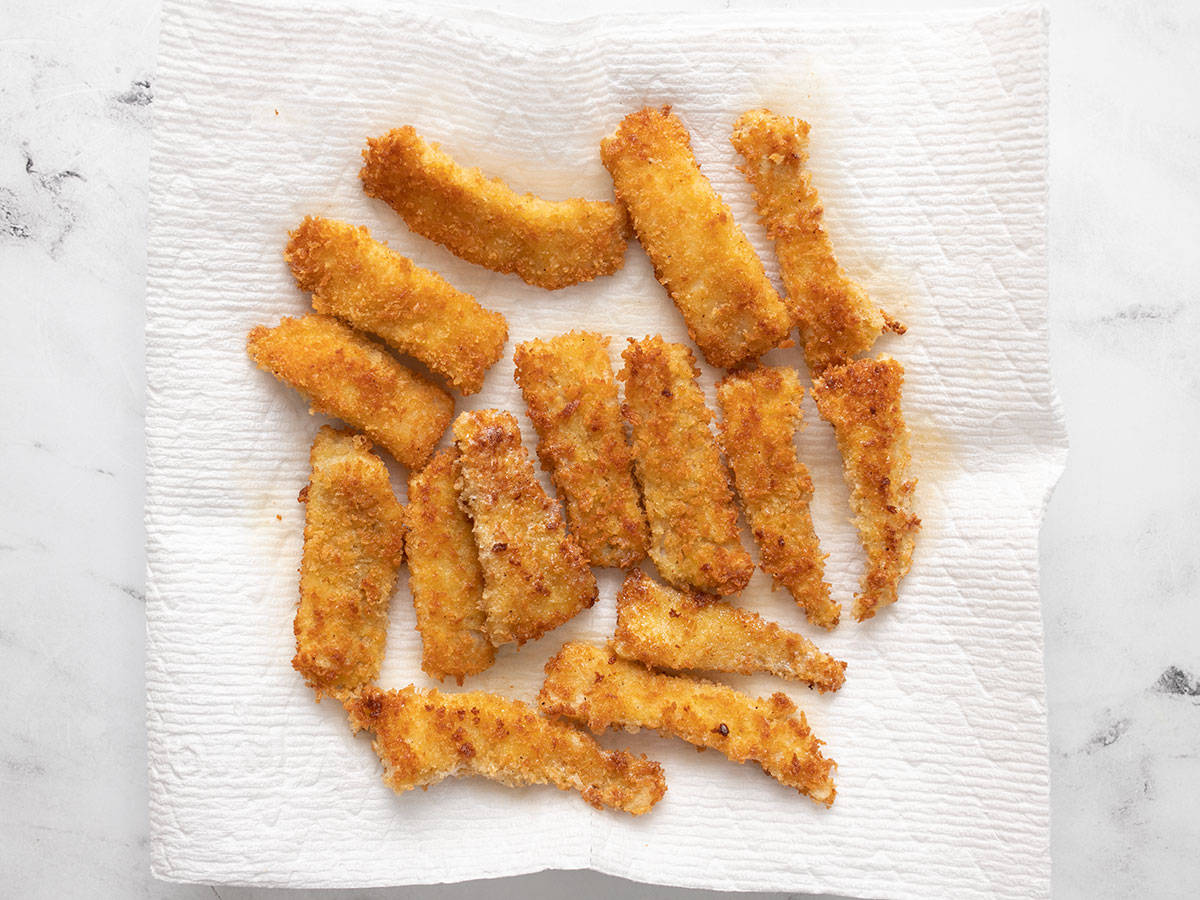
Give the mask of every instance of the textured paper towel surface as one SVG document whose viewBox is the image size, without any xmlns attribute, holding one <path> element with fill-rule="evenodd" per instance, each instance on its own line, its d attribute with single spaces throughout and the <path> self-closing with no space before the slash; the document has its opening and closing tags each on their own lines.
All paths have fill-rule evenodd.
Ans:
<svg viewBox="0 0 1200 900">
<path fill-rule="evenodd" d="M 735 889 L 830 891 L 867 896 L 1035 897 L 1048 894 L 1048 787 L 1036 541 L 1044 500 L 1062 465 L 1066 443 L 1048 374 L 1045 310 L 1045 23 L 1039 10 L 848 20 L 809 15 L 608 18 L 550 27 L 490 16 L 211 1 L 167 4 L 156 87 L 148 311 L 148 706 L 153 871 L 162 878 L 298 886 L 376 885 L 448 881 L 581 866 L 647 882 Z M 776 267 L 727 137 L 736 115 L 763 104 L 812 122 L 812 165 L 840 260 L 910 331 L 878 345 L 902 360 L 924 531 L 900 603 L 863 627 L 847 620 L 832 634 L 816 633 L 760 572 L 739 602 L 802 632 L 850 663 L 845 689 L 824 697 L 787 685 L 839 764 L 837 805 L 826 811 L 747 766 L 652 735 L 605 734 L 602 744 L 645 752 L 665 765 L 670 790 L 653 813 L 636 820 L 547 787 L 511 790 L 472 778 L 397 797 L 385 788 L 367 738 L 352 738 L 336 703 L 316 704 L 290 665 L 303 514 L 295 495 L 306 482 L 308 445 L 319 424 L 299 398 L 250 364 L 243 349 L 247 330 L 308 309 L 280 257 L 287 230 L 309 212 L 355 221 L 508 317 L 512 341 L 481 392 L 458 407 L 499 406 L 520 413 L 528 444 L 532 431 L 511 378 L 514 343 L 583 326 L 613 335 L 616 362 L 625 337 L 656 333 L 686 341 L 683 325 L 635 242 L 617 276 L 553 293 L 469 265 L 411 233 L 387 207 L 362 195 L 356 175 L 365 138 L 407 122 L 460 158 L 550 198 L 612 195 L 597 145 L 624 114 L 644 104 L 672 103 L 691 131 L 697 156 L 776 276 Z M 862 567 L 832 436 L 807 399 L 800 449 L 817 485 L 814 512 L 837 596 L 849 601 Z M 598 606 L 535 644 L 501 650 L 494 668 L 467 685 L 532 700 L 546 659 L 567 638 L 602 639 L 611 632 L 617 574 L 603 571 Z M 424 683 L 405 576 L 394 600 L 384 684 Z M 758 694 L 782 687 L 769 677 L 727 679 Z M 773 351 L 767 361 L 802 366 L 799 349 Z"/>
</svg>

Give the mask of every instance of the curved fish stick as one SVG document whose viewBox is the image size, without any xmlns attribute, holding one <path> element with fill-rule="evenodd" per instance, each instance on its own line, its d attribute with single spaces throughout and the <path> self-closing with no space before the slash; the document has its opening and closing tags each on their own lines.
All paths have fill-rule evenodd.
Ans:
<svg viewBox="0 0 1200 900">
<path fill-rule="evenodd" d="M 659 763 L 621 751 L 605 751 L 590 736 L 563 723 L 549 721 L 524 703 L 481 692 L 451 694 L 411 687 L 386 692 L 371 686 L 345 704 L 353 731 L 368 730 L 375 734 L 373 746 L 384 765 L 383 781 L 397 793 L 438 783 L 450 776 L 477 775 L 511 786 L 551 784 L 563 790 L 575 790 L 595 808 L 610 807 L 636 815 L 647 813 L 663 796 L 667 786 Z"/>
<path fill-rule="evenodd" d="M 615 133 L 601 143 L 601 159 L 612 176 L 617 197 L 626 205 L 639 240 L 654 265 L 655 273 L 680 310 L 691 336 L 711 365 L 728 368 L 757 357 L 784 341 L 791 327 L 788 311 L 767 277 L 762 264 L 729 209 L 701 171 L 691 151 L 689 133 L 668 106 L 660 110 L 648 107 L 626 117 Z"/>
<path fill-rule="evenodd" d="M 489 179 L 478 170 L 461 167 L 438 147 L 423 140 L 410 125 L 369 140 L 360 174 L 365 193 L 389 204 L 415 232 L 442 245 L 461 258 L 497 272 L 514 273 L 530 284 L 552 290 L 614 273 L 623 266 L 628 226 L 624 210 L 615 202 L 578 199 L 550 201 L 529 194 L 519 195 L 498 179 Z"/>
<path fill-rule="evenodd" d="M 546 677 L 538 702 L 545 714 L 569 717 L 599 733 L 610 727 L 636 731 L 646 727 L 684 740 L 702 748 L 713 748 L 735 762 L 754 761 L 776 780 L 829 807 L 837 796 L 832 777 L 835 762 L 820 755 L 821 742 L 813 735 L 802 712 L 781 692 L 759 700 L 713 682 L 655 673 L 640 664 L 620 658 L 610 650 L 572 641 L 545 665 Z"/>
<path fill-rule="evenodd" d="M 398 351 L 413 357 L 448 379 L 463 395 L 480 391 L 487 369 L 500 358 L 508 333 L 503 315 L 482 308 L 472 296 L 457 290 L 433 271 L 425 270 L 371 237 L 368 229 L 310 215 L 292 233 L 284 255 L 300 288 L 312 294 L 313 308 L 319 313 L 332 315 L 376 336 Z"/>
<path fill-rule="evenodd" d="M 285 318 L 275 327 L 256 326 L 249 334 L 247 345 L 249 356 L 262 368 L 307 397 L 314 411 L 342 419 L 388 450 L 400 463 L 413 468 L 425 463 L 453 416 L 452 396 L 402 365 L 379 345 L 331 317 L 310 314 L 299 319 Z"/>
</svg>

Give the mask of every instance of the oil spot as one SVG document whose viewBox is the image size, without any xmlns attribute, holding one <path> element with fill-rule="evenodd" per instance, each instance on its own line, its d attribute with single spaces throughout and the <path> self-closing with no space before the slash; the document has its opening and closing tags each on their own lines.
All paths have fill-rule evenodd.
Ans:
<svg viewBox="0 0 1200 900">
<path fill-rule="evenodd" d="M 1106 728 L 1096 733 L 1089 741 L 1085 749 L 1090 753 L 1110 746 L 1120 739 L 1127 731 L 1131 723 L 1131 719 L 1125 718 L 1114 722 Z"/>
<path fill-rule="evenodd" d="M 1169 666 L 1162 674 L 1154 686 L 1155 692 L 1183 696 L 1200 697 L 1200 679 L 1195 678 L 1177 666 Z"/>
<path fill-rule="evenodd" d="M 0 188 L 0 234 L 18 240 L 29 240 L 32 235 L 29 225 L 24 221 L 16 194 L 9 188 Z"/>
<path fill-rule="evenodd" d="M 144 107 L 150 105 L 153 100 L 153 93 L 150 81 L 146 79 L 138 79 L 133 81 L 129 89 L 114 97 L 115 102 L 129 106 Z"/>
</svg>

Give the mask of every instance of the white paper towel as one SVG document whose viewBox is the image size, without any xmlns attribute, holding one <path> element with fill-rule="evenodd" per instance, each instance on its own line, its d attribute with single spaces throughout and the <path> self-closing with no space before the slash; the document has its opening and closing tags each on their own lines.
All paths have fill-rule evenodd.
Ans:
<svg viewBox="0 0 1200 900">
<path fill-rule="evenodd" d="M 161 878 L 297 886 L 421 884 L 581 866 L 647 882 L 728 889 L 830 891 L 876 897 L 1034 897 L 1048 895 L 1048 780 L 1036 545 L 1044 501 L 1064 462 L 1065 436 L 1048 373 L 1045 246 L 1046 24 L 1040 9 L 852 19 L 796 14 L 606 17 L 558 26 L 489 15 L 207 0 L 166 3 L 155 92 L 147 336 L 148 711 L 153 872 Z M 760 572 L 739 602 L 808 635 L 850 664 L 845 689 L 825 697 L 788 686 L 839 764 L 837 804 L 824 810 L 747 766 L 654 735 L 604 735 L 604 745 L 642 751 L 665 764 L 669 793 L 642 819 L 592 810 L 576 796 L 547 787 L 512 790 L 471 778 L 396 797 L 385 787 L 367 738 L 352 738 L 336 703 L 316 704 L 290 665 L 308 447 L 319 422 L 296 395 L 253 367 L 243 349 L 247 330 L 308 309 L 280 256 L 287 230 L 310 212 L 368 225 L 375 235 L 508 316 L 512 342 L 481 393 L 458 407 L 498 406 L 524 414 L 511 374 L 514 343 L 583 326 L 612 334 L 615 360 L 627 335 L 687 340 L 679 317 L 635 242 L 619 275 L 553 293 L 466 264 L 409 231 L 387 207 L 362 195 L 356 175 L 365 138 L 406 122 L 462 160 L 550 198 L 612 195 L 597 145 L 626 113 L 645 104 L 671 103 L 692 132 L 695 153 L 776 276 L 776 267 L 727 137 L 738 113 L 763 104 L 812 122 L 812 166 L 840 261 L 910 332 L 878 345 L 903 361 L 923 532 L 900 602 L 863 627 L 847 619 L 832 635 L 813 630 Z M 831 431 L 804 400 L 809 423 L 799 442 L 817 487 L 814 512 L 836 594 L 848 602 L 862 567 Z M 603 572 L 598 606 L 535 644 L 501 650 L 494 668 L 466 685 L 532 700 L 546 659 L 566 638 L 602 639 L 611 632 L 617 573 Z M 426 683 L 404 576 L 393 609 L 384 684 Z M 760 694 L 786 686 L 766 677 L 727 679 Z M 802 366 L 799 349 L 774 351 L 767 361 Z"/>
</svg>

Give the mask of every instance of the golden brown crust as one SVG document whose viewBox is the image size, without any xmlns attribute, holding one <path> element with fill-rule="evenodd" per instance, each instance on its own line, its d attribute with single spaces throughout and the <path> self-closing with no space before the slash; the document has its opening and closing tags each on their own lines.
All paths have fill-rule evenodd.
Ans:
<svg viewBox="0 0 1200 900">
<path fill-rule="evenodd" d="M 753 573 L 754 563 L 741 545 L 736 512 L 728 476 L 709 426 L 712 417 L 696 379 L 698 370 L 690 350 L 683 345 L 665 342 L 659 335 L 639 341 L 631 339 L 623 355 L 625 364 L 618 377 L 625 383 L 624 415 L 632 427 L 634 468 L 641 485 L 651 532 L 650 556 L 663 578 L 674 586 L 724 596 L 743 589 Z"/>
<path fill-rule="evenodd" d="M 712 748 L 736 762 L 756 761 L 768 775 L 829 807 L 837 794 L 832 777 L 835 762 L 820 755 L 821 742 L 810 731 L 805 717 L 782 692 L 759 700 L 712 682 L 652 672 L 638 663 L 622 659 L 612 650 L 572 641 L 545 665 L 546 679 L 539 695 L 539 706 L 548 715 L 566 716 L 599 733 L 610 727 L 634 731 L 645 727 L 680 738 L 702 748 Z"/>
<path fill-rule="evenodd" d="M 761 566 L 777 583 L 784 586 L 813 622 L 829 629 L 839 622 L 840 605 L 830 599 L 830 588 L 824 579 L 824 558 L 812 523 L 809 506 L 814 489 L 807 468 L 798 460 L 793 439 L 801 420 L 800 402 L 803 391 L 794 368 L 763 367 L 731 374 L 718 384 L 718 399 L 723 412 L 722 443 L 733 474 L 735 487 L 760 551 Z"/>
<path fill-rule="evenodd" d="M 860 286 L 848 278 L 835 258 L 829 236 L 823 225 L 823 208 L 807 167 L 808 123 L 762 109 L 745 112 L 735 124 L 731 143 L 746 162 L 741 169 L 753 186 L 759 218 L 773 240 L 793 322 L 799 328 L 809 369 L 815 377 L 830 366 L 842 364 L 869 350 L 880 333 L 887 330 L 902 333 L 906 330 L 875 305 Z"/>
<path fill-rule="evenodd" d="M 626 440 L 616 384 L 607 350 L 608 338 L 595 333 L 575 331 L 546 341 L 534 340 L 519 344 L 514 355 L 516 380 L 523 393 L 530 418 L 539 434 L 538 455 L 565 503 L 569 528 L 594 566 L 631 567 L 644 559 L 650 534 L 633 479 L 631 453 Z"/>
<path fill-rule="evenodd" d="M 557 504 L 547 496 L 535 476 L 533 464 L 522 443 L 518 422 L 510 413 L 495 410 L 463 412 L 452 427 L 459 453 L 456 468 L 459 503 L 470 518 L 484 578 L 482 599 L 487 634 L 494 645 L 534 640 L 592 605 L 597 597 L 597 584 L 581 548 L 567 532 Z"/>
<path fill-rule="evenodd" d="M 787 310 L 768 279 L 761 262 L 727 206 L 702 173 L 692 153 L 688 131 L 668 107 L 657 109 L 647 107 L 626 117 L 615 133 L 601 142 L 601 159 L 613 178 L 616 195 L 626 205 L 638 238 L 653 263 L 656 275 L 679 308 L 691 336 L 711 365 L 728 368 L 759 356 L 784 341 L 791 326 Z"/>
<path fill-rule="evenodd" d="M 421 471 L 409 475 L 407 518 L 408 527 L 407 548 L 411 592 L 423 646 L 422 671 L 439 680 L 452 675 L 461 686 L 464 677 L 486 670 L 494 661 L 494 649 L 485 635 L 482 603 L 483 581 L 470 521 L 458 505 L 454 467 L 457 452 L 453 447 L 440 450 Z"/>
<path fill-rule="evenodd" d="M 552 290 L 614 273 L 623 266 L 628 226 L 625 212 L 616 202 L 576 199 L 549 201 L 530 194 L 519 195 L 498 179 L 489 179 L 478 170 L 461 167 L 438 147 L 423 140 L 410 125 L 369 140 L 360 174 L 365 193 L 389 204 L 415 232 L 442 245 L 464 259 L 497 272 L 514 273 L 530 284 Z"/>
<path fill-rule="evenodd" d="M 843 684 L 846 664 L 827 655 L 800 634 L 787 631 L 753 613 L 705 595 L 680 592 L 654 582 L 638 569 L 628 574 L 617 596 L 617 623 L 613 645 L 619 655 L 659 668 L 678 670 L 700 669 L 745 674 L 767 672 L 782 678 L 804 681 L 822 692 L 837 690 Z"/>
<path fill-rule="evenodd" d="M 404 552 L 404 511 L 393 494 L 386 466 L 371 451 L 370 441 L 354 432 L 324 426 L 318 431 L 311 450 L 312 479 L 299 497 L 306 505 L 303 555 L 300 570 L 300 601 L 293 625 L 298 648 L 292 664 L 317 693 L 340 697 L 376 679 L 385 650 L 389 603 Z"/>
<path fill-rule="evenodd" d="M 399 691 L 385 691 L 370 686 L 345 704 L 353 731 L 368 730 L 375 734 L 373 746 L 384 766 L 383 781 L 397 793 L 434 784 L 450 776 L 477 775 L 508 785 L 553 784 L 562 790 L 576 790 L 595 808 L 607 806 L 638 816 L 649 811 L 663 796 L 667 786 L 659 763 L 621 751 L 605 751 L 590 736 L 563 723 L 549 721 L 524 703 L 481 692 L 450 694 L 431 689 L 422 690 L 410 685 Z"/>
<path fill-rule="evenodd" d="M 878 359 L 865 359 L 827 370 L 813 385 L 813 395 L 821 416 L 832 424 L 843 459 L 845 480 L 850 489 L 855 521 L 868 562 L 853 612 L 859 621 L 872 617 L 878 608 L 896 602 L 898 585 L 911 566 L 913 547 L 921 523 L 911 508 L 916 479 L 907 479 L 909 455 L 906 427 L 900 407 L 904 370 L 897 361 L 885 356 Z"/>
<path fill-rule="evenodd" d="M 258 366 L 299 391 L 311 404 L 313 411 L 334 416 L 362 431 L 406 466 L 417 467 L 425 463 L 453 416 L 453 399 L 449 394 L 402 365 L 376 343 L 333 318 L 319 315 L 308 315 L 298 319 L 284 318 L 275 329 L 257 325 L 248 336 L 247 351 Z"/>
<path fill-rule="evenodd" d="M 310 215 L 291 234 L 284 255 L 301 289 L 311 293 L 315 311 L 339 317 L 352 326 L 375 335 L 397 351 L 412 356 L 446 378 L 464 395 L 480 391 L 487 369 L 500 358 L 508 333 L 503 315 L 482 308 L 473 297 L 454 288 L 434 272 L 423 269 L 370 236 L 368 229 Z"/>
</svg>

